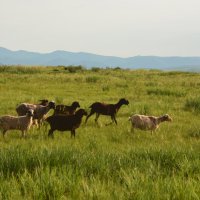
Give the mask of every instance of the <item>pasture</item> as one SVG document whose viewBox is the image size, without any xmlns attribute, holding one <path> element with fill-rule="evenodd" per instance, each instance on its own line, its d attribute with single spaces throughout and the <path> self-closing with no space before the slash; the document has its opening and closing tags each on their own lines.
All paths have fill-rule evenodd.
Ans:
<svg viewBox="0 0 200 200">
<path fill-rule="evenodd" d="M 200 77 L 200 73 L 178 72 L 167 72 L 152 70 L 140 70 L 102 69 L 94 68 L 87 70 L 81 67 L 0 67 L 0 115 L 10 114 L 16 115 L 15 107 L 22 102 L 31 102 L 36 103 L 40 99 L 54 100 L 58 104 L 62 103 L 68 105 L 77 100 L 81 107 L 89 111 L 89 106 L 96 101 L 108 103 L 116 103 L 121 98 L 129 99 L 130 105 L 121 107 L 116 118 L 119 125 L 104 126 L 112 120 L 107 116 L 100 116 L 97 125 L 94 120 L 95 116 L 91 116 L 85 126 L 85 116 L 80 128 L 76 129 L 76 139 L 71 138 L 69 131 L 63 133 L 55 131 L 53 140 L 47 136 L 49 128 L 44 125 L 39 131 L 33 126 L 25 139 L 21 139 L 20 131 L 8 131 L 4 139 L 0 134 L 0 199 L 137 199 L 200 199 Z M 136 130 L 134 134 L 130 132 L 131 126 L 128 117 L 135 113 L 159 116 L 167 113 L 173 118 L 173 122 L 166 122 L 161 124 L 159 129 L 153 135 L 148 131 Z"/>
</svg>

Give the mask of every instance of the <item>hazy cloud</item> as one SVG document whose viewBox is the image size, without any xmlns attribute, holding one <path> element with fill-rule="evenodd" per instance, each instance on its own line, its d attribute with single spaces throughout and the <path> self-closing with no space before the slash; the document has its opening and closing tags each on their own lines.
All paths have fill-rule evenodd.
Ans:
<svg viewBox="0 0 200 200">
<path fill-rule="evenodd" d="M 0 46 L 15 50 L 22 49 L 31 51 L 48 52 L 56 50 L 63 50 L 76 52 L 81 51 L 107 55 L 123 56 L 124 57 L 139 55 L 178 56 L 200 56 L 200 0 L 103 0 L 99 1 L 95 0 L 17 0 L 0 0 Z"/>
</svg>

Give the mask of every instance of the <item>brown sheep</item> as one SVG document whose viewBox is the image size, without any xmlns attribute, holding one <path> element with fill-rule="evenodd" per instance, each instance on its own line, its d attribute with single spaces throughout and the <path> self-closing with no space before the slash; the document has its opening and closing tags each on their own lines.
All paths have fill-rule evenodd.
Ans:
<svg viewBox="0 0 200 200">
<path fill-rule="evenodd" d="M 73 115 L 75 113 L 76 109 L 80 107 L 80 106 L 79 102 L 75 101 L 70 105 L 72 106 L 62 105 L 64 104 L 58 105 L 57 104 L 54 111 L 54 115 Z"/>
<path fill-rule="evenodd" d="M 116 126 L 117 124 L 116 115 L 118 111 L 122 105 L 128 105 L 129 103 L 129 101 L 123 98 L 119 100 L 118 103 L 114 104 L 108 104 L 97 102 L 93 103 L 89 108 L 91 108 L 90 114 L 87 117 L 85 123 L 87 123 L 88 118 L 95 113 L 96 113 L 95 123 L 98 119 L 100 115 L 109 115 L 111 117 L 112 121 L 111 123 L 107 124 L 108 125 L 114 122 L 115 122 Z"/>
</svg>

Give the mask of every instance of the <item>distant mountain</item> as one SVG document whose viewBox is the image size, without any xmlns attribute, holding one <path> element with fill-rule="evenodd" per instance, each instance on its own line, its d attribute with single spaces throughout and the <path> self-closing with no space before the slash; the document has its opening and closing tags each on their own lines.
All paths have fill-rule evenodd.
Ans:
<svg viewBox="0 0 200 200">
<path fill-rule="evenodd" d="M 64 66 L 73 65 L 81 65 L 89 68 L 92 67 L 116 67 L 136 69 L 140 68 L 147 69 L 175 70 L 194 71 L 200 71 L 200 57 L 169 57 L 147 56 L 137 56 L 125 58 L 110 56 L 105 56 L 88 53 L 80 52 L 76 53 L 65 51 L 56 51 L 49 53 L 40 53 L 24 51 L 21 50 L 17 51 L 13 51 L 0 47 L 0 61 L 1 65 L 36 65 L 49 66 L 66 65 Z"/>
</svg>

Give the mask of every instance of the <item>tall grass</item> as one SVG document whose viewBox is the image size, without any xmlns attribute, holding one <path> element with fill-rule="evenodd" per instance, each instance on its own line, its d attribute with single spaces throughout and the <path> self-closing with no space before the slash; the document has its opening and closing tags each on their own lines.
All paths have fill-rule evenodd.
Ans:
<svg viewBox="0 0 200 200">
<path fill-rule="evenodd" d="M 44 70 L 43 69 L 42 67 L 32 67 L 26 66 L 28 67 L 20 66 L 0 66 L 0 73 L 6 73 L 21 74 L 33 74 L 40 73 Z"/>
<path fill-rule="evenodd" d="M 171 90 L 164 88 L 166 89 L 161 89 L 157 88 L 155 89 L 149 89 L 147 90 L 147 94 L 152 95 L 152 94 L 155 95 L 169 96 L 180 97 L 186 96 L 186 92 L 185 92 L 178 90 Z"/>
</svg>

